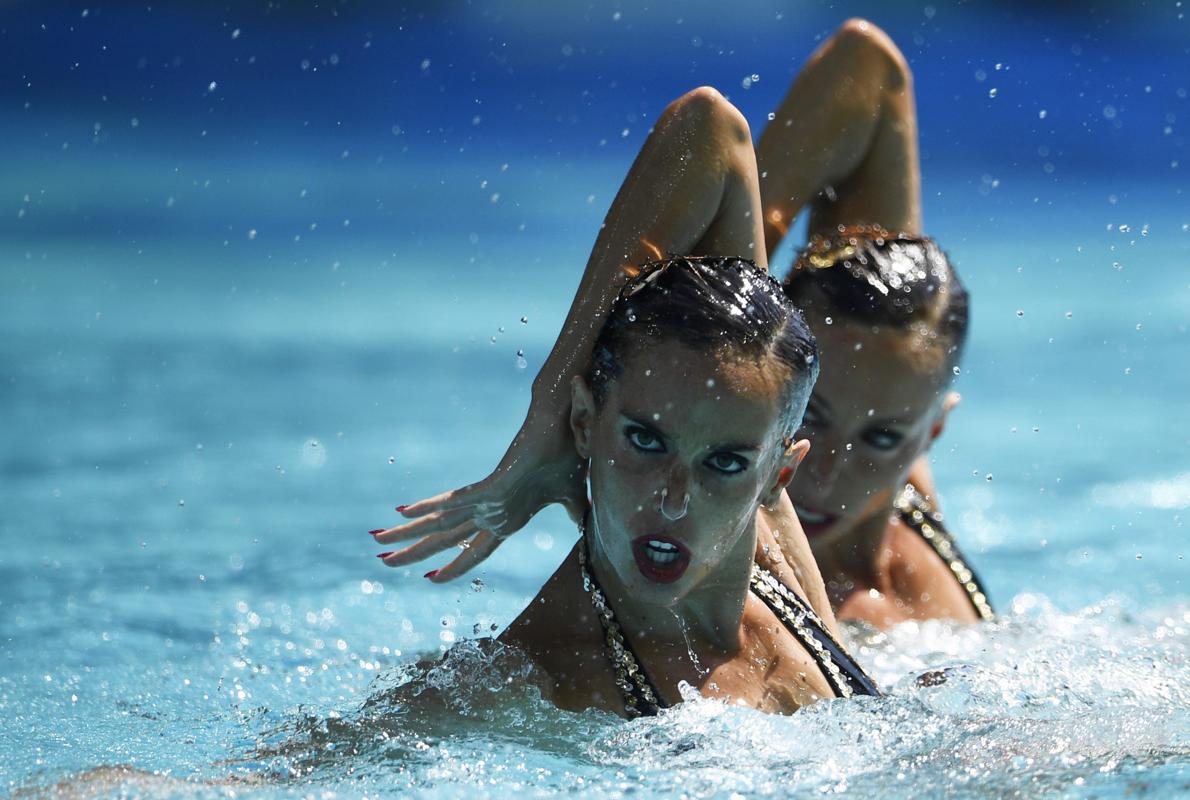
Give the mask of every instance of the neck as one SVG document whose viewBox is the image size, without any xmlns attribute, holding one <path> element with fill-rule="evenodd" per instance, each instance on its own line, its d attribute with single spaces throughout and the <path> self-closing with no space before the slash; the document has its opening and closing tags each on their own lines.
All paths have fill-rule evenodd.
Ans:
<svg viewBox="0 0 1190 800">
<path fill-rule="evenodd" d="M 584 541 L 578 545 L 588 547 L 589 567 L 612 609 L 619 624 L 635 647 L 653 648 L 675 646 L 685 649 L 695 661 L 700 654 L 735 652 L 740 648 L 741 622 L 749 585 L 756 544 L 756 529 L 754 521 L 717 567 L 694 588 L 674 604 L 665 606 L 643 602 L 624 585 L 602 549 L 597 520 L 591 517 Z"/>
<path fill-rule="evenodd" d="M 843 586 L 844 583 L 861 584 L 866 587 L 874 586 L 877 574 L 876 565 L 892 509 L 891 504 L 887 510 L 883 508 L 858 520 L 850 529 L 830 537 L 828 541 L 817 543 L 811 540 L 811 550 L 819 566 L 828 589 L 834 600 L 837 593 L 848 594 L 851 587 Z"/>
</svg>

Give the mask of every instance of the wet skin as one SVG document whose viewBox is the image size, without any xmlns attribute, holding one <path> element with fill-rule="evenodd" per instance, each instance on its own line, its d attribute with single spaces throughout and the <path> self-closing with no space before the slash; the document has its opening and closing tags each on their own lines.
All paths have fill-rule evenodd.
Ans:
<svg viewBox="0 0 1190 800">
<path fill-rule="evenodd" d="M 940 556 L 893 514 L 892 502 L 914 465 L 941 431 L 948 408 L 951 363 L 936 345 L 926 345 L 915 333 L 888 329 L 835 316 L 828 326 L 829 306 L 819 295 L 806 302 L 806 317 L 819 342 L 823 366 L 798 434 L 813 444 L 800 472 L 788 490 L 823 574 L 829 576 L 827 588 L 839 619 L 864 619 L 883 628 L 908 619 L 949 618 L 975 622 L 975 612 Z"/>
<path fill-rule="evenodd" d="M 592 506 L 587 529 L 593 571 L 628 638 L 663 697 L 671 703 L 679 701 L 678 681 L 686 681 L 705 694 L 769 711 L 787 712 L 832 693 L 814 661 L 747 586 L 758 541 L 774 556 L 768 564 L 795 592 L 820 580 L 815 569 L 785 561 L 781 539 L 804 541 L 780 479 L 782 467 L 799 462 L 807 444 L 782 444 L 783 373 L 773 364 L 719 359 L 672 342 L 661 342 L 623 358 L 623 371 L 597 409 L 582 380 L 576 384 L 572 422 L 577 450 L 591 461 Z M 524 650 L 548 675 L 544 688 L 555 704 L 575 710 L 593 707 L 620 713 L 622 703 L 605 650 L 604 633 L 578 577 L 577 549 L 581 542 L 501 639 Z M 641 564 L 633 545 L 643 539 L 677 543 L 688 562 L 678 576 L 660 580 Z M 831 624 L 824 593 L 817 591 L 807 598 Z"/>
</svg>

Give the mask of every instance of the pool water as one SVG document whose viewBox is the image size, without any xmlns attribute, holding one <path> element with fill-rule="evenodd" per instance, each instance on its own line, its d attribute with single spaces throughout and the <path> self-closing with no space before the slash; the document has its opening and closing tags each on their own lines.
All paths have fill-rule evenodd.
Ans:
<svg viewBox="0 0 1190 800">
<path fill-rule="evenodd" d="M 394 522 L 393 506 L 480 478 L 496 463 L 527 409 L 530 383 L 559 330 L 599 221 L 644 133 L 634 128 L 623 149 L 586 158 L 539 143 L 540 156 L 498 147 L 397 164 L 360 158 L 248 157 L 225 142 L 179 160 L 163 152 L 104 151 L 71 121 L 4 123 L 16 136 L 4 183 L 13 215 L 0 225 L 0 501 L 0 792 L 67 784 L 105 795 L 368 796 L 648 795 L 689 797 L 749 795 L 1172 797 L 1190 792 L 1189 427 L 1190 216 L 1179 172 L 1134 175 L 1089 164 L 996 173 L 925 161 L 927 229 L 949 250 L 973 296 L 973 331 L 957 386 L 964 397 L 932 455 L 949 522 L 986 583 L 1001 617 L 992 625 L 904 624 L 885 634 L 851 627 L 847 639 L 888 697 L 824 703 L 777 718 L 696 698 L 655 718 L 627 723 L 600 713 L 561 713 L 539 698 L 519 657 L 487 641 L 512 620 L 567 552 L 577 533 L 557 508 L 542 513 L 476 572 L 446 587 L 429 586 L 418 569 L 386 570 L 367 531 Z M 926 153 L 942 153 L 942 121 L 925 118 Z M 1177 78 L 1150 79 L 1173 99 Z"/>
</svg>

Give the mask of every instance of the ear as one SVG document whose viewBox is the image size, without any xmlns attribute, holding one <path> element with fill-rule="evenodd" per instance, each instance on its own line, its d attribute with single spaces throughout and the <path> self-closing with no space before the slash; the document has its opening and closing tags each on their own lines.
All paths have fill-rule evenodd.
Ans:
<svg viewBox="0 0 1190 800">
<path fill-rule="evenodd" d="M 810 442 L 804 438 L 793 442 L 786 448 L 781 457 L 776 474 L 772 484 L 762 497 L 762 505 L 769 508 L 775 507 L 780 500 L 781 494 L 793 479 L 800 464 L 808 453 L 810 448 Z"/>
<path fill-rule="evenodd" d="M 595 405 L 593 395 L 591 391 L 583 377 L 576 375 L 571 382 L 572 395 L 569 421 L 576 450 L 581 458 L 590 459 L 590 442 L 595 415 Z"/>
<path fill-rule="evenodd" d="M 943 398 L 939 412 L 931 428 L 930 439 L 931 444 L 941 435 L 944 430 L 948 416 L 952 409 L 956 407 L 961 400 L 961 396 L 958 392 L 949 391 Z"/>
</svg>

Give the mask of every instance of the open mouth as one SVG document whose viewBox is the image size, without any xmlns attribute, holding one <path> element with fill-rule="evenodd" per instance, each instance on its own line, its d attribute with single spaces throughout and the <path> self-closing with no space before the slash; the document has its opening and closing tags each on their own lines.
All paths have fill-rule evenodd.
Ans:
<svg viewBox="0 0 1190 800">
<path fill-rule="evenodd" d="M 839 518 L 837 515 L 795 504 L 795 511 L 807 536 L 814 536 L 822 534 L 835 525 Z"/>
<path fill-rule="evenodd" d="M 679 579 L 690 565 L 690 553 L 682 544 L 671 538 L 662 536 L 642 536 L 632 541 L 632 549 L 637 566 L 643 575 L 650 580 L 659 583 L 671 583 Z"/>
</svg>

